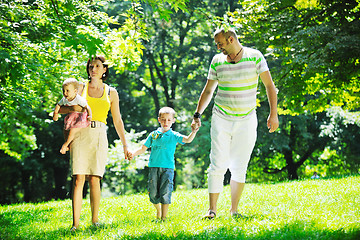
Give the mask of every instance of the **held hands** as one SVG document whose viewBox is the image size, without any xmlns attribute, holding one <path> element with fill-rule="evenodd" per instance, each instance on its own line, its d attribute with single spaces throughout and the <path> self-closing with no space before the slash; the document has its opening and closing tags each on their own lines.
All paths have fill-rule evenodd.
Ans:
<svg viewBox="0 0 360 240">
<path fill-rule="evenodd" d="M 201 126 L 201 122 L 200 118 L 193 118 L 191 126 L 192 131 L 194 132 L 195 129 L 197 133 L 198 130 Z"/>
<path fill-rule="evenodd" d="M 129 161 L 132 160 L 133 156 L 133 153 L 127 150 L 127 146 L 125 145 L 123 146 L 124 150 L 124 155 L 126 160 L 127 158 Z"/>
<path fill-rule="evenodd" d="M 127 159 L 130 161 L 132 160 L 134 156 L 133 153 L 128 151 Z"/>
<path fill-rule="evenodd" d="M 193 133 L 197 133 L 199 129 L 199 127 L 195 124 L 193 125 L 192 123 L 191 128 L 191 129 Z"/>
</svg>

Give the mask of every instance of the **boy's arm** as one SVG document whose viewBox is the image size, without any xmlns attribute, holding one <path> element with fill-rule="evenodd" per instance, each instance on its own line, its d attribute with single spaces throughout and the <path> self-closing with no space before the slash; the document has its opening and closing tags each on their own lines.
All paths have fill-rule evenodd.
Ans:
<svg viewBox="0 0 360 240">
<path fill-rule="evenodd" d="M 58 116 L 60 108 L 60 105 L 58 104 L 57 103 L 53 113 L 53 120 L 56 121 L 57 121 L 59 117 Z"/>
<path fill-rule="evenodd" d="M 145 152 L 147 149 L 148 148 L 144 145 L 141 146 L 141 147 L 137 149 L 133 154 L 132 152 L 132 157 L 134 157 L 141 154 L 145 153 Z"/>
<path fill-rule="evenodd" d="M 183 138 L 183 142 L 186 143 L 191 143 L 195 137 L 197 132 L 199 129 L 200 128 L 195 128 L 195 126 L 192 126 L 192 131 L 188 136 L 184 137 Z"/>
</svg>

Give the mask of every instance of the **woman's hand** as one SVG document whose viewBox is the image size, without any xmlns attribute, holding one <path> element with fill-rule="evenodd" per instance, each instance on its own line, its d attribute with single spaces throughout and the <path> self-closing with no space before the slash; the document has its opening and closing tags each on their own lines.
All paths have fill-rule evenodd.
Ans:
<svg viewBox="0 0 360 240">
<path fill-rule="evenodd" d="M 123 145 L 123 147 L 125 159 L 128 159 L 130 161 L 132 158 L 132 153 L 128 151 L 127 145 Z"/>
</svg>

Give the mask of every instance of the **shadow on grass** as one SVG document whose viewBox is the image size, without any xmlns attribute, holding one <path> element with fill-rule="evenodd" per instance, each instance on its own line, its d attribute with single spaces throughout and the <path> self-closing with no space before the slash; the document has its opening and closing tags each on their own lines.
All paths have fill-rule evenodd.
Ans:
<svg viewBox="0 0 360 240">
<path fill-rule="evenodd" d="M 73 239 L 138 239 L 172 239 L 176 240 L 183 239 L 232 239 L 237 239 L 270 240 L 274 239 L 279 240 L 286 240 L 297 239 L 295 240 L 310 239 L 339 240 L 355 240 L 360 239 L 360 229 L 354 229 L 347 232 L 342 229 L 332 230 L 316 229 L 312 223 L 299 221 L 274 230 L 264 230 L 256 229 L 256 226 L 248 225 L 252 231 L 245 230 L 242 223 L 255 217 L 249 217 L 237 220 L 238 224 L 225 227 L 218 227 L 214 226 L 195 232 L 180 231 L 174 232 L 170 235 L 167 233 L 163 233 L 155 230 L 134 235 L 127 233 L 127 229 L 122 228 L 124 222 L 116 222 L 103 225 L 99 227 L 90 226 L 79 229 L 76 233 L 71 233 L 69 228 L 59 228 L 54 231 L 33 232 L 28 235 L 16 231 L 18 224 L 25 225 L 33 221 L 33 214 L 29 214 L 25 212 L 20 212 L 24 215 L 20 217 L 21 221 L 12 221 L 9 219 L 5 219 L 0 216 L 0 222 L 3 227 L 0 231 L 0 239 L 60 239 L 64 238 Z M 143 224 L 153 224 L 145 220 Z M 208 221 L 210 226 L 212 221 Z M 132 224 L 130 221 L 128 224 Z"/>
<path fill-rule="evenodd" d="M 53 230 L 48 230 L 32 231 L 26 227 L 27 225 L 38 224 L 51 224 L 54 208 L 40 210 L 32 209 L 29 211 L 16 210 L 6 213 L 0 214 L 0 239 L 61 239 L 65 238 L 70 239 L 144 239 L 197 239 L 229 239 L 276 240 L 289 240 L 294 239 L 298 240 L 307 239 L 340 240 L 356 240 L 360 239 L 360 228 L 331 230 L 327 229 L 316 229 L 316 224 L 313 222 L 299 221 L 274 229 L 273 225 L 271 230 L 258 229 L 256 224 L 252 224 L 254 220 L 259 221 L 269 218 L 267 216 L 259 215 L 245 215 L 241 218 L 235 219 L 228 224 L 217 227 L 213 220 L 199 222 L 195 221 L 194 224 L 203 224 L 203 229 L 195 231 L 175 231 L 171 234 L 168 232 L 162 232 L 161 227 L 166 228 L 171 221 L 157 225 L 153 227 L 149 227 L 147 232 L 141 232 L 134 234 L 129 234 L 129 229 L 125 226 L 131 226 L 136 225 L 139 221 L 146 225 L 150 225 L 155 224 L 148 218 L 134 220 L 130 219 L 124 219 L 111 223 L 106 223 L 99 227 L 95 227 L 91 225 L 81 228 L 75 233 L 70 233 L 70 227 L 52 227 Z M 227 223 L 228 219 L 219 217 L 215 221 Z M 26 228 L 28 232 L 23 232 Z"/>
<path fill-rule="evenodd" d="M 37 209 L 25 210 L 12 210 L 11 212 L 7 212 L 0 215 L 0 239 L 23 239 L 23 235 L 21 232 L 23 228 L 21 227 L 40 222 L 42 222 L 38 224 L 47 224 L 47 222 L 51 222 L 53 217 L 52 211 L 53 212 L 55 208 L 50 208 L 48 209 L 40 209 L 42 210 Z M 29 234 L 29 238 L 32 238 L 31 234 Z"/>
<path fill-rule="evenodd" d="M 52 212 L 57 208 L 48 208 L 50 209 L 45 209 L 38 210 L 40 209 L 22 210 L 12 210 L 11 212 L 7 212 L 2 214 L 0 214 L 0 226 L 15 227 L 20 227 L 26 225 L 28 225 L 35 222 L 40 221 L 45 224 L 47 221 L 51 221 L 53 217 Z"/>
<path fill-rule="evenodd" d="M 139 236 L 129 235 L 122 235 L 115 239 L 134 239 L 138 240 L 159 239 L 172 239 L 176 240 L 187 239 L 205 240 L 210 239 L 227 239 L 232 240 L 236 239 L 240 240 L 244 239 L 261 240 L 270 240 L 274 239 L 279 240 L 298 240 L 307 239 L 340 240 L 360 240 L 360 230 L 355 230 L 351 232 L 345 232 L 341 229 L 333 231 L 331 230 L 317 230 L 315 229 L 307 230 L 303 228 L 304 224 L 303 223 L 297 224 L 296 223 L 276 230 L 263 231 L 256 232 L 250 235 L 245 233 L 239 228 L 230 229 L 225 227 L 211 229 L 196 233 L 184 232 L 177 232 L 170 236 L 164 235 L 158 232 L 149 232 Z"/>
</svg>

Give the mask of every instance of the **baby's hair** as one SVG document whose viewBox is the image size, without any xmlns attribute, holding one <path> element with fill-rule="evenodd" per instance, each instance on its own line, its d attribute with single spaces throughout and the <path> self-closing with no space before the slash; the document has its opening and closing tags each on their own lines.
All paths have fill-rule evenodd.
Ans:
<svg viewBox="0 0 360 240">
<path fill-rule="evenodd" d="M 175 117 L 175 110 L 173 108 L 169 107 L 164 107 L 160 109 L 159 112 L 159 116 L 160 118 L 162 114 L 172 114 L 173 117 Z"/>
<path fill-rule="evenodd" d="M 63 82 L 62 88 L 63 87 L 64 89 L 64 87 L 69 85 L 73 85 L 75 89 L 78 89 L 79 85 L 79 82 L 74 78 L 69 78 L 67 79 Z"/>
</svg>

